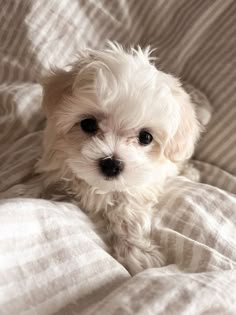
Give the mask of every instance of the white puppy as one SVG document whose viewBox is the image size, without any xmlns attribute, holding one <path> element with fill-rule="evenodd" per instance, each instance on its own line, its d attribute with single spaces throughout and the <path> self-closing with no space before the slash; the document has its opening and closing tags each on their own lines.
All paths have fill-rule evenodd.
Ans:
<svg viewBox="0 0 236 315">
<path fill-rule="evenodd" d="M 157 69 L 151 61 L 150 50 L 132 49 L 126 52 L 120 45 L 110 43 L 107 49 L 99 51 L 87 49 L 81 52 L 77 61 L 71 67 L 69 71 L 57 70 L 43 81 L 44 90 L 43 105 L 47 118 L 47 125 L 44 138 L 44 152 L 36 170 L 44 175 L 46 190 L 54 186 L 58 186 L 77 201 L 78 205 L 92 217 L 98 213 L 104 218 L 112 236 L 113 255 L 133 274 L 145 268 L 164 265 L 164 258 L 159 249 L 151 240 L 151 230 L 152 211 L 162 191 L 166 179 L 178 175 L 185 163 L 192 155 L 201 130 L 200 124 L 197 119 L 194 106 L 189 96 L 182 87 L 178 79 Z"/>
</svg>

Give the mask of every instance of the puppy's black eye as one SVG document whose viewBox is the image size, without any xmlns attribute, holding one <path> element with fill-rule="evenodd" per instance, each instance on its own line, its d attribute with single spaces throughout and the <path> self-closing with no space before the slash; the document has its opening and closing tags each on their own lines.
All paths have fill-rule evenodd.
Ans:
<svg viewBox="0 0 236 315">
<path fill-rule="evenodd" d="M 148 132 L 144 130 L 140 131 L 138 139 L 139 139 L 139 143 L 142 145 L 147 145 L 151 143 L 153 139 L 152 135 Z"/>
<path fill-rule="evenodd" d="M 87 133 L 95 133 L 98 129 L 98 125 L 96 119 L 92 118 L 88 118 L 83 120 L 80 122 L 80 125 L 83 131 Z"/>
</svg>

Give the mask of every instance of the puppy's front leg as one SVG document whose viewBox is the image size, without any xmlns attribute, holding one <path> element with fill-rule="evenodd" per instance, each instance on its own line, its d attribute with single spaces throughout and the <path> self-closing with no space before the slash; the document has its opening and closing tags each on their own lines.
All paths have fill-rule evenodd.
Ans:
<svg viewBox="0 0 236 315">
<path fill-rule="evenodd" d="M 144 213 L 140 213 L 139 211 L 131 211 L 130 208 L 126 208 L 110 212 L 107 215 L 109 222 L 110 231 L 112 235 L 112 242 L 114 257 L 129 270 L 129 272 L 133 275 L 145 269 L 155 267 L 163 266 L 165 261 L 163 254 L 159 250 L 158 246 L 152 243 L 151 236 L 151 216 Z"/>
</svg>

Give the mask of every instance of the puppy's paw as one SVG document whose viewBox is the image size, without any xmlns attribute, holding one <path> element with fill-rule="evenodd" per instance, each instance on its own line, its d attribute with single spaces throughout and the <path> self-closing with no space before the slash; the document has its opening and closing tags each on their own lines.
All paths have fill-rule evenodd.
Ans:
<svg viewBox="0 0 236 315">
<path fill-rule="evenodd" d="M 116 255 L 115 255 L 118 261 L 126 267 L 131 274 L 132 275 L 134 275 L 144 270 L 149 268 L 160 267 L 164 266 L 165 262 L 165 258 L 164 256 L 159 250 L 158 246 L 152 245 L 149 246 L 145 249 L 130 245 L 126 248 L 121 251 L 116 249 Z"/>
</svg>

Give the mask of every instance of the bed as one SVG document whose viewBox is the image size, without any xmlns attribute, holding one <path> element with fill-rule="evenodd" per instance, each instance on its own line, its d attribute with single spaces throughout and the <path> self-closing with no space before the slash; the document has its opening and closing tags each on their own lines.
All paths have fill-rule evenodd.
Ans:
<svg viewBox="0 0 236 315">
<path fill-rule="evenodd" d="M 97 314 L 106 315 L 141 314 L 236 315 L 236 110 L 236 2 L 232 0 L 167 0 L 121 0 L 65 0 L 57 1 L 36 0 L 6 1 L 0 0 L 0 212 L 0 314 L 81 315 Z M 74 60 L 77 50 L 87 46 L 94 48 L 102 47 L 108 39 L 115 40 L 126 46 L 131 44 L 150 45 L 157 48 L 153 54 L 157 57 L 157 66 L 181 78 L 207 97 L 213 109 L 211 122 L 197 148 L 193 163 L 201 171 L 201 183 L 197 183 L 180 176 L 170 182 L 159 204 L 153 221 L 154 235 L 164 250 L 167 261 L 165 267 L 146 270 L 132 277 L 125 268 L 111 256 L 102 222 L 92 223 L 80 209 L 71 203 L 29 198 L 14 198 L 14 187 L 23 187 L 31 180 L 35 164 L 39 156 L 45 119 L 40 106 L 42 91 L 39 82 L 40 77 L 46 73 L 52 64 L 62 68 Z"/>
</svg>

